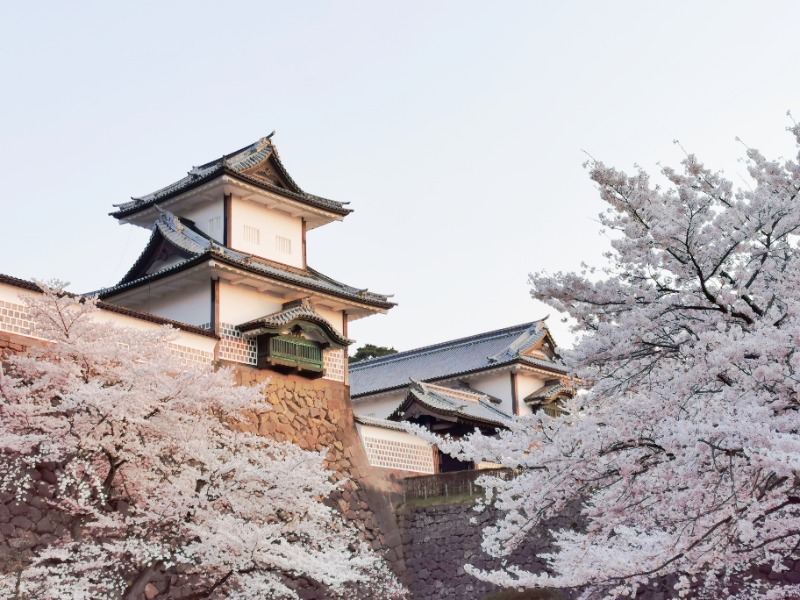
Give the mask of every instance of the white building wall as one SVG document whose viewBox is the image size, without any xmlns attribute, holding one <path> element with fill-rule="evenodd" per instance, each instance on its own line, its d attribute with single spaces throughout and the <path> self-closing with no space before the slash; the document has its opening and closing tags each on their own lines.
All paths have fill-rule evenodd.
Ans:
<svg viewBox="0 0 800 600">
<path fill-rule="evenodd" d="M 38 296 L 38 293 L 6 284 L 0 284 L 0 331 L 4 331 L 30 337 L 36 337 L 35 331 L 31 330 L 33 324 L 28 316 L 27 311 L 23 298 Z M 175 338 L 170 345 L 173 351 L 181 357 L 187 365 L 192 364 L 206 365 L 212 363 L 214 356 L 214 349 L 218 340 L 214 338 L 175 328 L 174 333 Z M 157 323 L 105 310 L 99 310 L 96 317 L 99 322 L 108 322 L 117 326 L 130 328 L 142 331 L 150 331 L 163 326 Z"/>
<path fill-rule="evenodd" d="M 531 409 L 523 402 L 524 398 L 545 385 L 545 381 L 543 379 L 524 373 L 519 373 L 517 377 L 517 381 L 519 396 L 519 401 L 520 415 L 528 415 L 532 413 Z"/>
<path fill-rule="evenodd" d="M 221 323 L 236 325 L 282 310 L 283 301 L 267 292 L 260 292 L 250 287 L 242 285 L 234 285 L 224 282 L 220 282 L 219 289 L 219 318 Z"/>
<path fill-rule="evenodd" d="M 353 410 L 355 415 L 369 416 L 379 418 L 386 418 L 390 416 L 406 397 L 407 389 L 389 393 L 373 398 L 355 399 L 353 403 Z"/>
<path fill-rule="evenodd" d="M 337 311 L 318 305 L 313 305 L 314 310 L 317 312 L 330 323 L 339 334 L 343 335 L 343 311 L 339 310 Z"/>
<path fill-rule="evenodd" d="M 135 306 L 135 309 L 162 317 L 197 326 L 209 326 L 211 315 L 211 293 L 210 284 L 206 282 L 199 282 L 182 289 L 180 292 L 161 297 L 151 297 L 145 304 Z"/>
<path fill-rule="evenodd" d="M 269 209 L 259 204 L 233 197 L 231 204 L 231 235 L 230 246 L 234 249 L 288 265 L 303 268 L 302 221 L 300 217 L 293 217 L 276 209 Z"/>
<path fill-rule="evenodd" d="M 224 236 L 224 203 L 222 197 L 217 201 L 209 202 L 181 212 L 180 216 L 192 220 L 197 228 L 208 235 L 221 244 Z"/>
<path fill-rule="evenodd" d="M 504 369 L 503 371 L 476 376 L 472 377 L 468 380 L 470 385 L 474 390 L 482 392 L 498 398 L 502 401 L 498 408 L 508 414 L 513 414 L 512 407 L 512 399 L 511 376 L 510 371 Z"/>
</svg>

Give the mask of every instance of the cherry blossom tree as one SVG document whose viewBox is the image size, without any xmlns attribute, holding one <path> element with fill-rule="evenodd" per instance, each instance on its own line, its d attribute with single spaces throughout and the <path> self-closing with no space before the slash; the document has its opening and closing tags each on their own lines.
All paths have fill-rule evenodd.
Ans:
<svg viewBox="0 0 800 600">
<path fill-rule="evenodd" d="M 93 301 L 46 288 L 40 297 L 27 301 L 39 337 L 50 341 L 24 355 L 10 357 L 0 373 L 0 487 L 24 497 L 32 487 L 31 468 L 44 463 L 56 465 L 57 478 L 48 509 L 70 518 L 70 532 L 43 549 L 20 572 L 0 577 L 0 598 L 83 599 L 141 599 L 148 583 L 162 573 L 178 574 L 179 584 L 168 595 L 175 600 L 297 598 L 287 579 L 304 576 L 328 588 L 327 597 L 401 597 L 403 591 L 380 559 L 358 541 L 356 531 L 323 501 L 337 487 L 322 466 L 323 455 L 241 431 L 243 411 L 265 411 L 260 389 L 235 386 L 230 370 L 185 367 L 169 349 L 175 335 L 167 328 L 156 331 L 128 330 L 103 322 Z"/>
<path fill-rule="evenodd" d="M 474 435 L 466 441 L 439 441 L 444 450 L 472 460 L 492 460 L 513 469 L 513 478 L 484 478 L 489 502 L 500 510 L 500 519 L 485 531 L 484 550 L 495 556 L 509 556 L 533 529 L 546 527 L 548 519 L 578 506 L 582 525 L 574 530 L 552 530 L 553 549 L 545 554 L 550 570 L 536 573 L 512 567 L 489 571 L 470 570 L 479 577 L 505 586 L 574 588 L 585 598 L 631 596 L 657 581 L 668 582 L 682 598 L 797 598 L 800 594 L 796 576 L 782 578 L 780 573 L 800 558 L 800 282 L 800 160 L 768 160 L 757 151 L 748 149 L 746 164 L 752 182 L 738 192 L 732 182 L 688 154 L 679 169 L 663 168 L 663 184 L 655 185 L 643 170 L 630 175 L 593 160 L 586 165 L 608 209 L 599 218 L 612 240 L 606 268 L 531 277 L 532 295 L 573 318 L 579 341 L 564 357 L 588 390 L 569 403 L 569 415 L 558 418 L 538 414 L 521 420 L 495 438 Z M 800 126 L 791 130 L 800 148 Z M 774 571 L 768 582 L 762 574 L 768 566 Z"/>
</svg>

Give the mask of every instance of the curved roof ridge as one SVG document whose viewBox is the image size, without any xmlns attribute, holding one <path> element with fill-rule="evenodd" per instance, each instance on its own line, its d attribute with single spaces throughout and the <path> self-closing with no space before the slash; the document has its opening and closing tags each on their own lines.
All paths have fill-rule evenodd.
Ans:
<svg viewBox="0 0 800 600">
<path fill-rule="evenodd" d="M 296 306 L 287 307 L 264 316 L 236 325 L 237 329 L 243 333 L 264 328 L 278 328 L 287 326 L 298 321 L 305 321 L 313 323 L 322 328 L 330 340 L 339 345 L 344 346 L 350 345 L 354 342 L 338 332 L 334 326 L 324 317 L 314 310 L 307 298 L 303 298 Z"/>
<path fill-rule="evenodd" d="M 352 212 L 344 203 L 305 192 L 288 173 L 279 156 L 275 145 L 271 139 L 273 133 L 235 151 L 198 166 L 193 166 L 184 177 L 145 195 L 132 197 L 130 201 L 112 205 L 117 209 L 109 214 L 119 219 L 152 207 L 156 202 L 165 201 L 179 195 L 222 175 L 230 175 L 242 181 L 308 205 L 343 217 Z M 267 180 L 247 174 L 248 170 L 265 161 L 271 161 L 284 182 L 280 185 L 274 185 Z"/>
<path fill-rule="evenodd" d="M 526 330 L 541 320 L 536 320 L 530 322 L 460 338 L 417 348 L 354 363 L 350 367 L 350 371 L 360 370 L 369 367 L 394 362 L 398 362 L 408 358 L 425 355 L 439 351 L 508 335 L 518 331 Z"/>
</svg>

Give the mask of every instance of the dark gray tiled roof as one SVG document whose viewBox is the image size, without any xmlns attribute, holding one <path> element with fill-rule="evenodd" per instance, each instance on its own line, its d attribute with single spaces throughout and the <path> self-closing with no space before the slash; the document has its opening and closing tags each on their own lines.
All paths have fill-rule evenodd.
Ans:
<svg viewBox="0 0 800 600">
<path fill-rule="evenodd" d="M 529 403 L 535 403 L 541 401 L 548 401 L 563 393 L 569 394 L 571 397 L 575 391 L 572 386 L 561 383 L 555 383 L 543 387 L 524 398 L 524 402 Z"/>
<path fill-rule="evenodd" d="M 252 273 L 293 284 L 313 290 L 356 301 L 372 306 L 387 309 L 396 305 L 388 300 L 388 296 L 349 286 L 324 275 L 311 268 L 299 269 L 233 250 L 218 243 L 169 212 L 162 211 L 154 226 L 154 234 L 140 257 L 137 261 L 137 265 L 147 260 L 160 239 L 165 239 L 188 254 L 188 258 L 162 270 L 130 280 L 123 279 L 117 285 L 100 290 L 96 294 L 102 298 L 108 297 L 125 290 L 182 270 L 211 258 L 217 259 Z"/>
<path fill-rule="evenodd" d="M 343 216 L 352 212 L 342 203 L 306 193 L 292 179 L 281 162 L 275 147 L 269 136 L 234 152 L 190 170 L 185 177 L 149 194 L 115 206 L 118 210 L 109 214 L 117 218 L 123 218 L 209 181 L 223 174 L 231 175 L 254 185 L 307 204 L 330 211 Z M 282 178 L 287 183 L 288 188 L 274 185 L 263 179 L 246 175 L 244 171 L 271 157 L 274 159 L 274 163 Z"/>
<path fill-rule="evenodd" d="M 349 367 L 351 396 L 356 397 L 384 390 L 406 387 L 410 378 L 426 381 L 442 379 L 453 376 L 500 366 L 514 362 L 565 373 L 565 367 L 559 362 L 519 355 L 542 338 L 546 330 L 544 319 L 421 348 L 358 362 Z"/>
<path fill-rule="evenodd" d="M 409 396 L 401 407 L 405 405 L 411 400 L 419 402 L 430 410 L 437 413 L 507 427 L 512 418 L 512 416 L 498 409 L 486 394 L 460 391 L 412 380 L 409 389 Z"/>
<path fill-rule="evenodd" d="M 405 426 L 400 422 L 387 420 L 374 417 L 354 415 L 355 422 L 365 425 L 373 426 L 398 431 L 406 431 Z"/>
</svg>

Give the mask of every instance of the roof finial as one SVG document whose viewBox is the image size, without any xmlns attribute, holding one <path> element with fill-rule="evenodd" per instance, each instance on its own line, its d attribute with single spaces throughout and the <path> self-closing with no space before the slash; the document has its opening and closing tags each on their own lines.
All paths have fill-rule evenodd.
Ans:
<svg viewBox="0 0 800 600">
<path fill-rule="evenodd" d="M 270 139 L 275 135 L 275 129 L 270 134 L 258 140 L 255 146 L 256 147 L 256 151 L 260 151 L 267 147 L 271 145 Z"/>
</svg>

